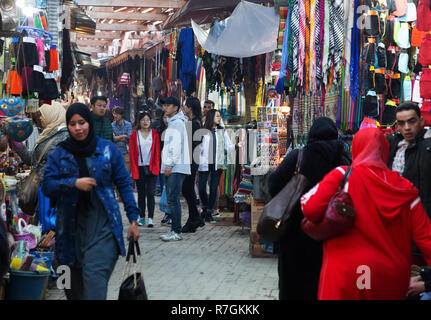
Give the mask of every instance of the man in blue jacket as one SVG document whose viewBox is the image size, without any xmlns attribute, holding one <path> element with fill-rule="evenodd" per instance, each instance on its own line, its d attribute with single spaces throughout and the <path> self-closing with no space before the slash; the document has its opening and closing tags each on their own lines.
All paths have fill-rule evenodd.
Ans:
<svg viewBox="0 0 431 320">
<path fill-rule="evenodd" d="M 168 127 L 163 137 L 164 144 L 162 152 L 162 165 L 161 170 L 164 174 L 167 180 L 166 182 L 167 198 L 172 220 L 171 231 L 161 236 L 162 241 L 177 241 L 182 240 L 181 231 L 181 212 L 180 195 L 182 188 L 182 184 L 186 175 L 190 175 L 191 171 L 190 166 L 191 162 L 185 123 L 185 117 L 180 110 L 180 102 L 177 98 L 172 96 L 167 98 L 164 102 L 163 106 L 167 117 Z"/>
</svg>

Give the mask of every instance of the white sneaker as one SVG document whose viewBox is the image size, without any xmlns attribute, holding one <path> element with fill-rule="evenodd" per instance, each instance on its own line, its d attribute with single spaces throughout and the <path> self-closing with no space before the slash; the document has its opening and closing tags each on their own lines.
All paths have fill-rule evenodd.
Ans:
<svg viewBox="0 0 431 320">
<path fill-rule="evenodd" d="M 153 227 L 153 222 L 152 218 L 148 218 L 148 227 L 151 228 Z"/>
<path fill-rule="evenodd" d="M 161 236 L 161 239 L 164 241 L 179 241 L 183 239 L 181 235 L 176 233 L 177 232 L 172 231 L 166 234 Z"/>
</svg>

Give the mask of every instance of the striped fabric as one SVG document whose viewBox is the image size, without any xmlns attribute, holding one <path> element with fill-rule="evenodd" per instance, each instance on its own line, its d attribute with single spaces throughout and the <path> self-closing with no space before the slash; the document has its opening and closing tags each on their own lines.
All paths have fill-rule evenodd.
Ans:
<svg viewBox="0 0 431 320">
<path fill-rule="evenodd" d="M 305 53 L 305 47 L 306 25 L 306 21 L 305 4 L 303 0 L 299 2 L 300 27 L 299 42 L 298 69 L 298 78 L 299 82 L 298 85 L 303 86 L 304 84 L 304 75 Z"/>
<path fill-rule="evenodd" d="M 311 92 L 315 92 L 316 90 L 315 76 L 316 74 L 316 63 L 315 46 L 316 24 L 318 22 L 316 14 L 316 1 L 318 0 L 310 0 L 310 44 L 309 48 L 310 54 L 309 80 L 310 87 L 309 88 Z"/>
<path fill-rule="evenodd" d="M 341 74 L 340 74 L 342 63 L 342 59 L 344 43 L 344 0 L 333 0 L 333 10 L 334 15 L 330 18 L 333 25 L 334 39 L 334 52 L 333 56 L 334 60 L 334 71 L 335 75 L 334 79 L 334 83 L 337 84 L 340 82 Z"/>
<path fill-rule="evenodd" d="M 294 78 L 297 78 L 298 76 L 299 43 L 300 31 L 300 25 L 299 4 L 299 0 L 292 0 L 291 11 L 292 11 L 291 20 L 291 26 L 292 48 L 292 54 L 293 58 L 292 65 L 292 73 Z"/>
<path fill-rule="evenodd" d="M 310 1 L 312 0 L 305 0 L 305 12 L 306 16 L 305 33 L 305 64 L 304 68 L 305 78 L 305 91 L 308 93 L 310 87 L 309 78 L 310 56 L 310 25 L 311 17 L 310 19 L 311 14 Z"/>
</svg>

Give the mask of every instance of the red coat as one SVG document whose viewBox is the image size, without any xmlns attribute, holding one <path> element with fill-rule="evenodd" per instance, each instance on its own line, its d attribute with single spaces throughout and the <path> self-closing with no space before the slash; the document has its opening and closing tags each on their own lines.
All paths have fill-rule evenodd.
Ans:
<svg viewBox="0 0 431 320">
<path fill-rule="evenodd" d="M 348 182 L 348 192 L 352 198 L 356 213 L 355 225 L 348 233 L 324 242 L 322 266 L 319 285 L 318 298 L 322 300 L 333 299 L 405 299 L 409 285 L 412 257 L 411 241 L 413 240 L 423 254 L 428 264 L 431 264 L 431 222 L 424 210 L 417 191 L 409 181 L 401 177 L 397 172 L 377 168 L 371 169 L 364 166 L 357 166 L 353 170 Z M 337 190 L 346 167 L 339 167 L 326 175 L 324 179 L 301 198 L 301 205 L 304 216 L 311 221 L 316 222 L 322 218 L 331 197 Z M 362 266 L 369 267 L 370 288 L 361 286 L 367 283 L 362 276 L 366 274 Z"/>
<path fill-rule="evenodd" d="M 129 148 L 130 164 L 132 176 L 133 180 L 139 180 L 139 153 L 137 139 L 137 132 L 136 130 L 130 135 L 129 144 Z M 149 169 L 153 175 L 159 175 L 160 171 L 160 141 L 158 132 L 154 129 L 152 129 L 152 143 L 150 163 Z"/>
</svg>

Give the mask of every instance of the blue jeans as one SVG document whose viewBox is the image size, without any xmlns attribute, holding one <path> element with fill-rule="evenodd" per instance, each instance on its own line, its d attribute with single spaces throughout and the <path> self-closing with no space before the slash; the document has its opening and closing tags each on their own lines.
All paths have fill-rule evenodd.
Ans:
<svg viewBox="0 0 431 320">
<path fill-rule="evenodd" d="M 214 208 L 217 197 L 218 188 L 222 171 L 222 169 L 215 170 L 215 165 L 209 165 L 209 171 L 199 171 L 199 196 L 201 200 L 203 208 L 207 208 L 208 210 L 212 210 L 216 208 Z M 209 201 L 208 196 L 206 191 L 206 187 L 208 180 L 209 175 L 210 177 L 210 188 Z"/>
<path fill-rule="evenodd" d="M 182 187 L 183 182 L 186 175 L 179 173 L 171 173 L 170 177 L 166 177 L 166 186 L 167 198 L 170 214 L 172 219 L 172 223 L 171 230 L 179 234 L 181 233 L 181 210 L 180 195 Z"/>
</svg>

